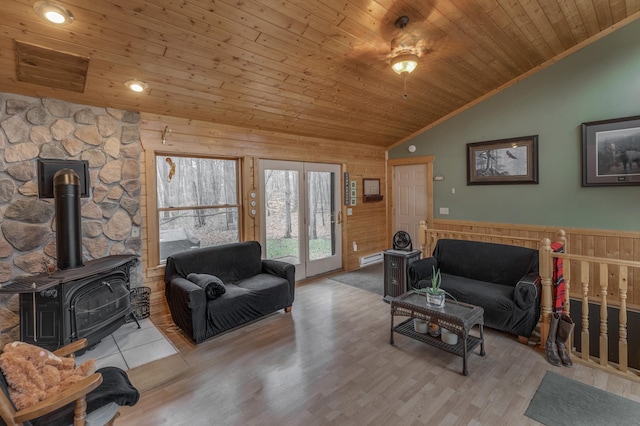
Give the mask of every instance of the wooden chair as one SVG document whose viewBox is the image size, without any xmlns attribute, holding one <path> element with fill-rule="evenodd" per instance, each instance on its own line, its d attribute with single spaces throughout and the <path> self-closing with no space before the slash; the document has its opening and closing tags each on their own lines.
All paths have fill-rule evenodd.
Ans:
<svg viewBox="0 0 640 426">
<path fill-rule="evenodd" d="M 33 405 L 19 411 L 16 410 L 8 395 L 5 391 L 0 392 L 0 415 L 7 425 L 19 425 L 52 412 L 75 401 L 74 418 L 73 426 L 84 426 L 89 419 L 89 424 L 111 425 L 118 414 L 118 405 L 113 402 L 93 411 L 87 416 L 86 395 L 100 385 L 103 381 L 101 374 L 95 373 L 61 392 L 60 394 L 52 396 Z M 55 355 L 63 357 L 71 355 L 87 345 L 86 339 L 81 339 L 55 351 Z"/>
</svg>

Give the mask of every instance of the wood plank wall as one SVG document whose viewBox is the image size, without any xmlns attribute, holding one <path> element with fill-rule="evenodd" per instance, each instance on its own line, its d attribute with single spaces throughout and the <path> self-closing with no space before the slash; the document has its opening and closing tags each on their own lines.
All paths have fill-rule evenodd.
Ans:
<svg viewBox="0 0 640 426">
<path fill-rule="evenodd" d="M 633 232 L 577 228 L 562 228 L 566 233 L 568 243 L 567 252 L 574 255 L 581 255 L 615 259 L 640 261 L 640 232 Z M 535 238 L 539 240 L 546 238 L 552 239 L 560 227 L 492 223 L 435 219 L 430 227 L 441 230 Z M 628 268 L 628 294 L 627 305 L 629 309 L 640 310 L 640 270 L 636 268 Z M 610 266 L 607 272 L 607 302 L 611 305 L 619 305 L 618 267 Z M 590 264 L 589 277 L 589 300 L 594 303 L 599 303 L 602 298 L 600 291 L 600 271 L 596 265 Z M 572 297 L 582 298 L 582 294 L 580 262 L 572 260 L 569 264 L 571 281 L 570 293 Z"/>
<path fill-rule="evenodd" d="M 143 217 L 142 235 L 143 239 L 142 257 L 145 276 L 145 285 L 151 287 L 155 297 L 162 297 L 164 267 L 155 264 L 150 260 L 156 257 L 157 245 L 157 234 L 155 202 L 155 171 L 153 161 L 156 152 L 171 154 L 208 155 L 241 159 L 241 180 L 243 204 L 245 205 L 249 189 L 259 187 L 257 172 L 259 159 L 267 159 L 340 164 L 343 172 L 349 172 L 351 180 L 357 180 L 357 205 L 352 207 L 353 216 L 346 216 L 346 206 L 342 205 L 343 231 L 343 264 L 345 271 L 359 268 L 359 257 L 386 249 L 389 244 L 386 237 L 387 221 L 387 196 L 383 202 L 362 203 L 362 178 L 380 178 L 382 189 L 386 188 L 385 150 L 381 148 L 352 143 L 255 130 L 251 130 L 205 122 L 143 113 L 141 117 L 141 139 L 143 150 L 141 169 L 145 171 L 142 175 L 141 209 Z M 245 207 L 242 212 L 243 240 L 259 239 L 260 231 L 259 219 L 250 218 Z M 166 127 L 166 144 L 162 144 L 162 133 Z M 353 251 L 354 240 L 358 246 L 358 252 Z"/>
</svg>

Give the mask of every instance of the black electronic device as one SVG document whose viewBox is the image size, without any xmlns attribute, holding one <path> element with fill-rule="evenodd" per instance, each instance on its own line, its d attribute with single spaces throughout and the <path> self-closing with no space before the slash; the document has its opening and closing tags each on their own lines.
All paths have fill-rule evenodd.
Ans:
<svg viewBox="0 0 640 426">
<path fill-rule="evenodd" d="M 393 239 L 393 249 L 397 250 L 412 251 L 412 244 L 410 236 L 407 232 L 403 231 L 399 231 L 394 234 Z"/>
</svg>

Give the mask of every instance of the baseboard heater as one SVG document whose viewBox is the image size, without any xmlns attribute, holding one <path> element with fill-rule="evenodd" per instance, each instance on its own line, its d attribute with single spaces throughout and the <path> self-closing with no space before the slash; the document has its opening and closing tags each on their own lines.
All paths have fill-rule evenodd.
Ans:
<svg viewBox="0 0 640 426">
<path fill-rule="evenodd" d="M 382 262 L 383 260 L 383 256 L 382 252 L 377 252 L 379 253 L 376 253 L 365 256 L 359 258 L 360 267 L 362 267 L 376 263 Z"/>
</svg>

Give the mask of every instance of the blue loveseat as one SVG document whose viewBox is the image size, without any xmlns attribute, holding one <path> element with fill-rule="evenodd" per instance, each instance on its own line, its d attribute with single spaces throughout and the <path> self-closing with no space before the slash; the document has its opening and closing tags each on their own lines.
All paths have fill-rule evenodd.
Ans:
<svg viewBox="0 0 640 426">
<path fill-rule="evenodd" d="M 281 261 L 261 259 L 261 245 L 255 241 L 249 241 L 187 251 L 168 256 L 164 276 L 166 297 L 174 323 L 184 331 L 195 343 L 199 343 L 213 336 L 282 309 L 289 312 L 294 301 L 295 283 L 295 266 Z M 215 291 L 211 299 L 205 292 L 205 288 L 186 278 L 194 279 L 192 274 L 211 276 L 223 282 L 223 295 Z"/>
</svg>

